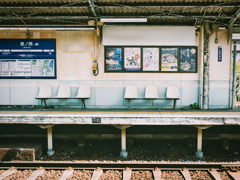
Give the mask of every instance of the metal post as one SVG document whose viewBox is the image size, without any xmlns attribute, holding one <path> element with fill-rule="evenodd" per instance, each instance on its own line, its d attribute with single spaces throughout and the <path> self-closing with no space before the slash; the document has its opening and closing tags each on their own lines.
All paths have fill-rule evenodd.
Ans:
<svg viewBox="0 0 240 180">
<path fill-rule="evenodd" d="M 48 147 L 47 155 L 50 156 L 52 156 L 54 153 L 53 148 L 52 133 L 52 126 L 47 128 L 47 133 Z"/>
<path fill-rule="evenodd" d="M 236 84 L 236 42 L 234 42 L 234 46 L 233 57 L 233 75 L 232 90 L 232 109 L 234 109 L 235 102 L 235 98 Z"/>
<path fill-rule="evenodd" d="M 199 105 L 202 110 L 203 108 L 203 71 L 204 65 L 203 67 L 204 61 L 204 55 L 203 57 L 204 53 L 203 54 L 204 50 L 204 24 L 202 24 L 199 32 L 199 47 L 198 60 L 199 58 L 201 65 L 200 63 L 199 70 Z"/>
<path fill-rule="evenodd" d="M 128 153 L 126 150 L 126 128 L 122 128 L 124 129 L 121 129 L 121 149 L 120 156 L 123 157 L 127 157 Z"/>
<path fill-rule="evenodd" d="M 176 99 L 174 99 L 173 105 L 173 109 L 176 110 Z"/>
<path fill-rule="evenodd" d="M 43 99 L 41 99 L 41 112 L 43 108 Z"/>
<path fill-rule="evenodd" d="M 204 26 L 204 54 L 203 71 L 203 109 L 209 109 L 209 55 L 210 57 L 209 45 L 210 37 L 212 33 L 210 29 L 210 25 L 209 23 L 205 23 Z"/>
<path fill-rule="evenodd" d="M 86 109 L 85 101 L 86 100 L 82 99 L 82 103 L 83 109 Z"/>
<path fill-rule="evenodd" d="M 202 146 L 202 129 L 200 128 L 198 128 L 197 143 L 197 152 L 195 154 L 196 158 L 202 158 L 203 157 Z"/>
<path fill-rule="evenodd" d="M 197 147 L 197 151 L 202 151 L 202 129 L 198 128 L 198 140 Z"/>
</svg>

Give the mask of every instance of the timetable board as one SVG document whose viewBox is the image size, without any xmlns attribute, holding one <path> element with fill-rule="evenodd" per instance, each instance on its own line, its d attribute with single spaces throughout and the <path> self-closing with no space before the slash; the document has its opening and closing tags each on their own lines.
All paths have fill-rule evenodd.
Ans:
<svg viewBox="0 0 240 180">
<path fill-rule="evenodd" d="M 56 39 L 0 39 L 0 79 L 20 78 L 25 79 L 23 78 L 48 79 L 56 79 Z"/>
</svg>

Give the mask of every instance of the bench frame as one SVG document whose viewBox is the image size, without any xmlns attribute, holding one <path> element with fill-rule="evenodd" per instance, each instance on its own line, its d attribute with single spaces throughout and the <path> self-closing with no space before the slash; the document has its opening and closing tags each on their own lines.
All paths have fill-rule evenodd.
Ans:
<svg viewBox="0 0 240 180">
<path fill-rule="evenodd" d="M 47 110 L 47 107 L 48 109 L 46 102 L 47 99 L 67 99 L 65 100 L 70 99 L 81 99 L 82 101 L 83 108 L 86 109 L 85 100 L 86 99 L 90 99 L 88 98 L 73 98 L 75 97 L 71 98 L 72 97 L 64 98 L 58 98 L 51 97 L 47 98 L 34 98 L 36 99 L 40 99 L 41 101 L 41 112 L 43 108 L 43 101 Z"/>
<path fill-rule="evenodd" d="M 132 109 L 130 107 L 130 101 L 133 100 L 174 100 L 173 103 L 173 108 L 175 111 L 176 107 L 176 101 L 180 99 L 181 98 L 166 98 L 162 97 L 164 98 L 126 98 L 124 99 L 128 100 L 128 110 Z"/>
</svg>

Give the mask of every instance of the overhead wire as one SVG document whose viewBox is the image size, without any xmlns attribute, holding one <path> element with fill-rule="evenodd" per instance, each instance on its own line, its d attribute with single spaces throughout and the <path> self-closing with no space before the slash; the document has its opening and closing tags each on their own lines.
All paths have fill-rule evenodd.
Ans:
<svg viewBox="0 0 240 180">
<path fill-rule="evenodd" d="M 27 39 L 29 39 L 29 30 L 27 25 L 25 21 L 21 20 L 23 19 L 19 17 L 15 12 L 11 11 L 11 13 L 17 17 L 26 27 L 27 31 L 26 36 Z"/>
<path fill-rule="evenodd" d="M 210 21 L 212 20 L 203 19 L 204 17 L 198 18 L 195 17 L 178 14 L 179 13 L 180 13 L 187 10 L 201 8 L 205 8 L 213 6 L 218 6 L 230 4 L 234 4 L 240 2 L 240 0 L 238 0 L 236 1 L 228 2 L 218 3 L 202 6 L 187 8 L 180 10 L 172 12 L 165 12 L 159 13 L 159 11 L 158 10 L 154 10 L 149 7 L 143 7 L 134 5 L 134 6 L 122 4 L 116 3 L 111 3 L 106 2 L 106 4 L 109 4 L 117 6 L 122 6 L 124 9 L 124 7 L 141 9 L 141 10 L 148 11 L 148 12 L 151 11 L 152 13 L 156 12 L 156 14 L 154 14 L 146 16 L 147 17 L 156 17 L 161 16 L 178 17 L 182 18 L 187 17 L 194 19 L 198 19 L 201 21 Z M 40 11 L 26 15 L 24 16 L 27 18 L 44 12 L 44 13 L 61 8 L 70 6 L 83 3 L 87 3 L 89 1 L 76 1 L 78 2 L 71 3 L 56 7 L 48 9 L 49 10 Z M 49 19 L 42 17 L 44 18 L 39 18 L 41 19 L 58 22 L 62 22 L 69 23 L 78 24 L 79 22 L 72 21 L 68 20 L 69 21 L 63 20 Z M 26 24 L 22 19 L 17 16 L 19 20 L 20 19 L 26 26 Z M 157 6 L 155 7 L 160 7 L 162 8 L 164 6 Z M 15 14 L 16 16 L 16 13 Z M 218 16 L 219 18 L 219 15 Z"/>
<path fill-rule="evenodd" d="M 56 9 L 70 6 L 75 5 L 77 4 L 87 2 L 85 1 L 81 1 L 76 2 L 67 4 L 57 7 L 48 9 L 49 10 L 40 11 L 33 13 L 32 13 L 25 15 L 25 18 L 27 18 L 31 16 L 39 14 L 44 12 L 45 13 L 49 11 L 56 10 Z M 79 22 L 72 21 L 68 20 L 69 21 L 65 20 L 50 19 L 46 18 L 42 17 L 43 18 L 38 18 L 41 19 L 51 21 L 58 22 L 62 22 L 75 24 L 79 24 Z M 24 23 L 26 24 L 25 21 Z M 23 21 L 22 19 L 21 21 Z"/>
<path fill-rule="evenodd" d="M 79 1 L 77 2 L 71 3 L 56 7 L 48 9 L 48 10 L 41 11 L 34 13 L 29 14 L 26 16 L 30 16 L 45 12 L 48 11 L 46 12 L 50 11 L 60 8 L 66 7 L 78 4 L 86 2 L 86 1 L 83 2 L 82 0 L 81 2 Z"/>
<path fill-rule="evenodd" d="M 189 8 L 187 8 L 173 12 L 173 13 L 168 12 L 167 16 L 173 16 L 177 17 L 175 16 L 182 17 L 189 17 L 193 19 L 200 19 L 198 20 L 203 21 L 203 20 L 203 16 L 202 18 L 198 18 L 190 16 L 176 14 L 179 13 L 180 13 L 184 11 L 189 10 L 201 8 L 205 8 L 213 6 L 218 6 L 230 4 L 234 4 L 239 2 L 240 4 L 240 0 L 238 0 L 236 1 L 228 2 L 218 3 L 202 6 L 193 7 Z M 166 13 L 162 12 L 163 13 L 159 13 L 159 11 L 150 9 L 150 8 L 143 7 L 134 5 L 134 6 L 127 5 L 123 4 L 115 3 L 107 3 L 113 5 L 126 7 L 135 8 L 143 10 L 145 10 L 153 12 L 157 12 L 157 14 L 147 16 L 147 17 L 151 17 L 166 16 Z M 204 20 L 205 21 L 209 22 L 213 22 L 214 21 L 208 20 Z M 156 6 L 159 7 L 163 7 L 161 6 Z M 220 23 L 223 24 L 225 23 Z M 219 18 L 219 15 L 218 16 Z"/>
</svg>

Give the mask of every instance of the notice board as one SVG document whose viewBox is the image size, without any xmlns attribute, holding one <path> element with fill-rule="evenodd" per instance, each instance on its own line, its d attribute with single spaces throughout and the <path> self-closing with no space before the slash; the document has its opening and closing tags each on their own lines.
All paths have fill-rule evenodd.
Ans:
<svg viewBox="0 0 240 180">
<path fill-rule="evenodd" d="M 26 78 L 43 79 L 56 79 L 56 39 L 0 39 L 0 79 L 20 78 L 22 79 Z"/>
</svg>

